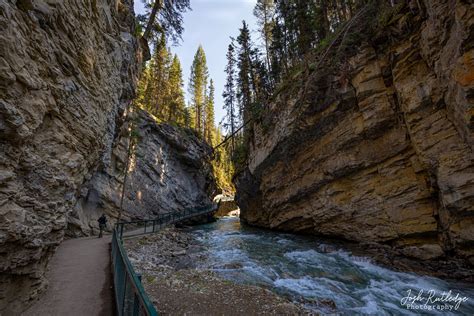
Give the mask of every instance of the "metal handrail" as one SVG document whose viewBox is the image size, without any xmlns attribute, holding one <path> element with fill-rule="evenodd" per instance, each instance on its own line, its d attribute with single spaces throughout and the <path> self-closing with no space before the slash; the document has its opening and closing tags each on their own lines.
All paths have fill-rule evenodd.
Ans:
<svg viewBox="0 0 474 316">
<path fill-rule="evenodd" d="M 147 220 L 124 222 L 117 223 L 113 230 L 112 241 L 112 261 L 114 288 L 117 313 L 120 316 L 137 315 L 156 316 L 159 315 L 148 297 L 141 283 L 141 276 L 135 272 L 123 246 L 123 237 L 128 237 L 157 232 L 164 226 L 197 216 L 216 212 L 217 208 L 214 204 L 212 207 L 200 208 L 189 210 L 177 213 L 171 213 L 160 214 L 156 219 Z M 128 234 L 124 236 L 124 226 L 128 224 L 132 225 L 139 224 L 144 224 L 144 233 Z M 152 222 L 152 231 L 147 231 L 147 224 Z"/>
<path fill-rule="evenodd" d="M 217 210 L 217 205 L 213 205 L 211 206 L 192 209 L 187 209 L 181 212 L 171 212 L 160 214 L 154 219 L 140 220 L 122 222 L 118 222 L 116 225 L 120 238 L 129 237 L 152 233 L 159 231 L 163 227 L 170 224 L 185 220 L 186 219 L 202 215 L 213 213 Z M 124 232 L 126 226 L 132 226 L 131 230 Z M 132 227 L 134 225 L 138 225 L 136 224 L 143 225 L 143 228 Z"/>
<path fill-rule="evenodd" d="M 127 315 L 136 315 L 158 316 L 157 312 L 153 305 L 150 301 L 141 283 L 140 276 L 136 274 L 122 245 L 122 241 L 118 236 L 118 231 L 114 228 L 112 239 L 112 259 L 116 307 L 118 316 Z"/>
</svg>

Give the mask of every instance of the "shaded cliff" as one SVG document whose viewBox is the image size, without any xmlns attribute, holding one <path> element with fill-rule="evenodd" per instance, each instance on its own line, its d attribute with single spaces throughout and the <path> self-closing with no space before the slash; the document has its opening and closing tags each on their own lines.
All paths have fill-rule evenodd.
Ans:
<svg viewBox="0 0 474 316">
<path fill-rule="evenodd" d="M 72 1 L 30 0 L 14 1 L 0 0 L 0 281 L 0 314 L 18 313 L 46 287 L 47 281 L 44 277 L 48 262 L 65 235 L 82 236 L 94 233 L 97 218 L 103 211 L 111 217 L 117 216 L 131 134 L 134 142 L 124 201 L 124 219 L 150 217 L 159 212 L 178 210 L 184 207 L 209 204 L 209 195 L 214 191 L 214 182 L 210 166 L 205 162 L 211 149 L 198 141 L 196 137 L 164 124 L 158 124 L 143 111 L 126 114 L 134 97 L 142 59 L 140 46 L 135 36 L 135 20 L 132 1 Z"/>
<path fill-rule="evenodd" d="M 336 237 L 361 242 L 374 242 L 388 244 L 405 255 L 421 259 L 430 259 L 453 255 L 469 258 L 474 265 L 474 138 L 473 100 L 474 84 L 474 11 L 467 1 L 408 1 L 386 16 L 385 26 L 347 51 L 344 58 L 335 61 L 336 47 L 319 69 L 313 69 L 310 63 L 286 85 L 281 88 L 274 101 L 268 106 L 266 118 L 254 124 L 246 169 L 235 177 L 238 203 L 241 209 L 241 218 L 250 224 L 277 229 Z M 365 32 L 362 20 L 370 20 L 372 16 L 362 18 L 355 32 Z"/>
<path fill-rule="evenodd" d="M 2 257 L 0 264 L 0 313 L 6 306 L 13 311 L 19 311 L 22 305 L 45 287 L 44 271 L 48 261 L 58 244 L 62 241 L 67 224 L 67 217 L 72 211 L 80 194 L 82 185 L 108 157 L 105 153 L 111 148 L 122 114 L 134 96 L 140 56 L 137 42 L 134 36 L 135 20 L 131 1 L 116 2 L 112 5 L 107 1 L 12 1 L 0 0 L 0 120 L 0 250 Z"/>
<path fill-rule="evenodd" d="M 135 108 L 135 112 L 129 113 L 127 122 L 122 125 L 121 131 L 116 139 L 107 164 L 102 166 L 83 186 L 77 203 L 73 211 L 68 218 L 68 235 L 84 235 L 98 230 L 97 219 L 103 212 L 112 218 L 112 223 L 119 216 L 122 190 L 128 153 L 130 147 L 130 159 L 124 195 L 122 220 L 152 218 L 159 213 L 176 212 L 189 208 L 208 206 L 212 203 L 211 198 L 217 190 L 210 160 L 212 153 L 212 148 L 196 137 L 192 131 L 157 122 L 149 113 Z"/>
</svg>

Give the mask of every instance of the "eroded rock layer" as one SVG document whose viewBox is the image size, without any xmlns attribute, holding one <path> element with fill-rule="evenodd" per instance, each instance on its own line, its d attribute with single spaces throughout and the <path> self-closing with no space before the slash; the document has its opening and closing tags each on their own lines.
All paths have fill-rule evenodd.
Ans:
<svg viewBox="0 0 474 316">
<path fill-rule="evenodd" d="M 109 229 L 117 218 L 123 204 L 122 220 L 152 218 L 158 213 L 180 211 L 185 208 L 209 206 L 215 190 L 215 183 L 209 159 L 212 150 L 189 131 L 184 131 L 165 124 L 159 124 L 148 114 L 131 106 L 142 59 L 141 49 L 135 36 L 135 20 L 132 1 L 86 0 L 67 1 L 45 0 L 31 0 L 13 1 L 0 0 L 0 284 L 0 314 L 18 314 L 44 289 L 47 283 L 44 277 L 48 261 L 66 234 L 73 237 L 96 234 L 97 218 L 103 213 L 109 216 Z M 123 203 L 121 198 L 124 181 L 125 185 Z"/>
<path fill-rule="evenodd" d="M 284 89 L 270 106 L 271 118 L 255 124 L 249 155 L 248 168 L 236 177 L 237 200 L 241 210 L 241 218 L 250 224 L 284 230 L 318 234 L 362 242 L 373 242 L 389 244 L 408 256 L 423 259 L 431 259 L 454 254 L 474 261 L 474 114 L 473 107 L 474 85 L 474 10 L 468 1 L 429 0 L 412 2 L 394 17 L 381 37 L 363 42 L 354 54 L 335 70 L 323 71 L 304 77 L 305 81 L 291 93 Z"/>
<path fill-rule="evenodd" d="M 137 41 L 134 36 L 135 22 L 132 1 L 40 0 L 0 0 L 0 255 L 0 314 L 10 315 L 19 313 L 28 301 L 36 296 L 45 286 L 44 273 L 48 260 L 64 236 L 69 215 L 73 213 L 84 182 L 91 178 L 96 170 L 109 163 L 110 152 L 121 123 L 122 114 L 134 96 L 140 56 Z"/>
</svg>

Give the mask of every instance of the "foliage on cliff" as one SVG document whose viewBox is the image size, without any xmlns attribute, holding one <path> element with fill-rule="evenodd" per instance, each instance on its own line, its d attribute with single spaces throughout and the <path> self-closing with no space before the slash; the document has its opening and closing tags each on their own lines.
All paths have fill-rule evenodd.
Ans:
<svg viewBox="0 0 474 316">
<path fill-rule="evenodd" d="M 144 31 L 143 38 L 148 41 L 151 38 L 156 37 L 157 34 L 164 34 L 175 43 L 179 42 L 184 31 L 183 20 L 183 13 L 191 9 L 190 0 L 177 0 L 171 1 L 157 0 L 159 1 L 151 0 L 141 0 L 145 8 L 145 14 L 141 14 L 137 16 L 139 29 Z"/>
<path fill-rule="evenodd" d="M 181 64 L 177 55 L 173 56 L 170 50 L 166 46 L 166 41 L 163 34 L 158 42 L 157 42 L 151 59 L 146 66 L 140 80 L 138 88 L 138 96 L 136 100 L 136 104 L 156 117 L 163 121 L 172 122 L 178 125 L 184 125 L 188 115 L 185 108 L 185 105 Z"/>
<path fill-rule="evenodd" d="M 467 227 L 472 227 L 473 218 L 464 210 L 472 208 L 472 112 L 469 106 L 473 81 L 465 78 L 472 72 L 472 7 L 465 1 L 401 1 L 369 1 L 356 11 L 352 18 L 334 30 L 304 56 L 298 56 L 274 88 L 260 115 L 253 118 L 252 127 L 255 131 L 247 144 L 249 153 L 242 173 L 234 178 L 238 193 L 235 197 L 241 208 L 241 218 L 252 224 L 279 229 L 311 232 L 353 240 L 383 242 L 401 250 L 405 255 L 424 260 L 456 254 L 473 262 L 474 254 L 466 245 L 472 244 L 473 234 Z"/>
<path fill-rule="evenodd" d="M 411 14 L 406 1 L 376 1 L 370 0 L 332 1 L 326 0 L 308 1 L 258 0 L 254 9 L 260 37 L 256 41 L 252 39 L 247 25 L 244 21 L 236 39 L 231 41 L 227 54 L 228 63 L 226 68 L 227 78 L 224 95 L 227 113 L 223 125 L 228 134 L 236 135 L 232 140 L 232 156 L 237 170 L 245 166 L 254 127 L 251 122 L 259 121 L 264 129 L 272 127 L 270 116 L 274 115 L 273 111 L 269 111 L 269 104 L 275 101 L 283 90 L 286 96 L 302 92 L 304 98 L 310 87 L 306 87 L 304 83 L 311 82 L 314 76 L 323 77 L 333 69 L 344 70 L 344 64 L 350 56 L 354 55 L 362 42 L 377 39 L 389 40 L 380 35 L 393 21 L 398 14 Z"/>
<path fill-rule="evenodd" d="M 165 35 L 161 33 L 159 40 L 155 42 L 154 49 L 151 59 L 146 66 L 138 86 L 138 95 L 135 101 L 136 105 L 153 115 L 158 122 L 164 122 L 172 124 L 194 135 L 199 137 L 212 147 L 222 142 L 222 132 L 215 124 L 214 119 L 215 89 L 213 80 L 209 78 L 204 50 L 201 46 L 197 49 L 191 70 L 190 82 L 188 87 L 191 97 L 191 103 L 186 107 L 184 92 L 184 85 L 181 65 L 177 54 L 173 55 L 166 42 Z M 219 187 L 226 192 L 233 192 L 233 187 L 230 180 L 233 173 L 228 151 L 225 147 L 220 147 L 214 152 L 212 165 Z"/>
</svg>

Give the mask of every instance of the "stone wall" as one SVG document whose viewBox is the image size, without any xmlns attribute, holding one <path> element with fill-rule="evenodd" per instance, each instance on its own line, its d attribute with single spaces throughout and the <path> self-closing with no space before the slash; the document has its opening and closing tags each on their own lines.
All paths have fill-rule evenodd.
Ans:
<svg viewBox="0 0 474 316">
<path fill-rule="evenodd" d="M 84 182 L 90 180 L 95 172 L 109 163 L 111 149 L 121 124 L 122 114 L 133 98 L 140 62 L 140 53 L 135 35 L 135 21 L 132 0 L 0 0 L 0 254 L 0 314 L 17 313 L 45 287 L 44 272 L 49 259 L 64 236 L 69 216 L 73 213 Z"/>
<path fill-rule="evenodd" d="M 360 44 L 356 53 L 332 70 L 319 69 L 308 76 L 293 79 L 300 87 L 283 90 L 269 107 L 269 118 L 255 124 L 247 168 L 236 177 L 237 197 L 242 219 L 253 225 L 341 238 L 361 242 L 375 242 L 390 245 L 405 255 L 424 260 L 456 255 L 474 261 L 474 137 L 473 99 L 474 93 L 474 11 L 467 1 L 441 0 L 427 0 L 407 3 L 378 36 Z"/>
</svg>

